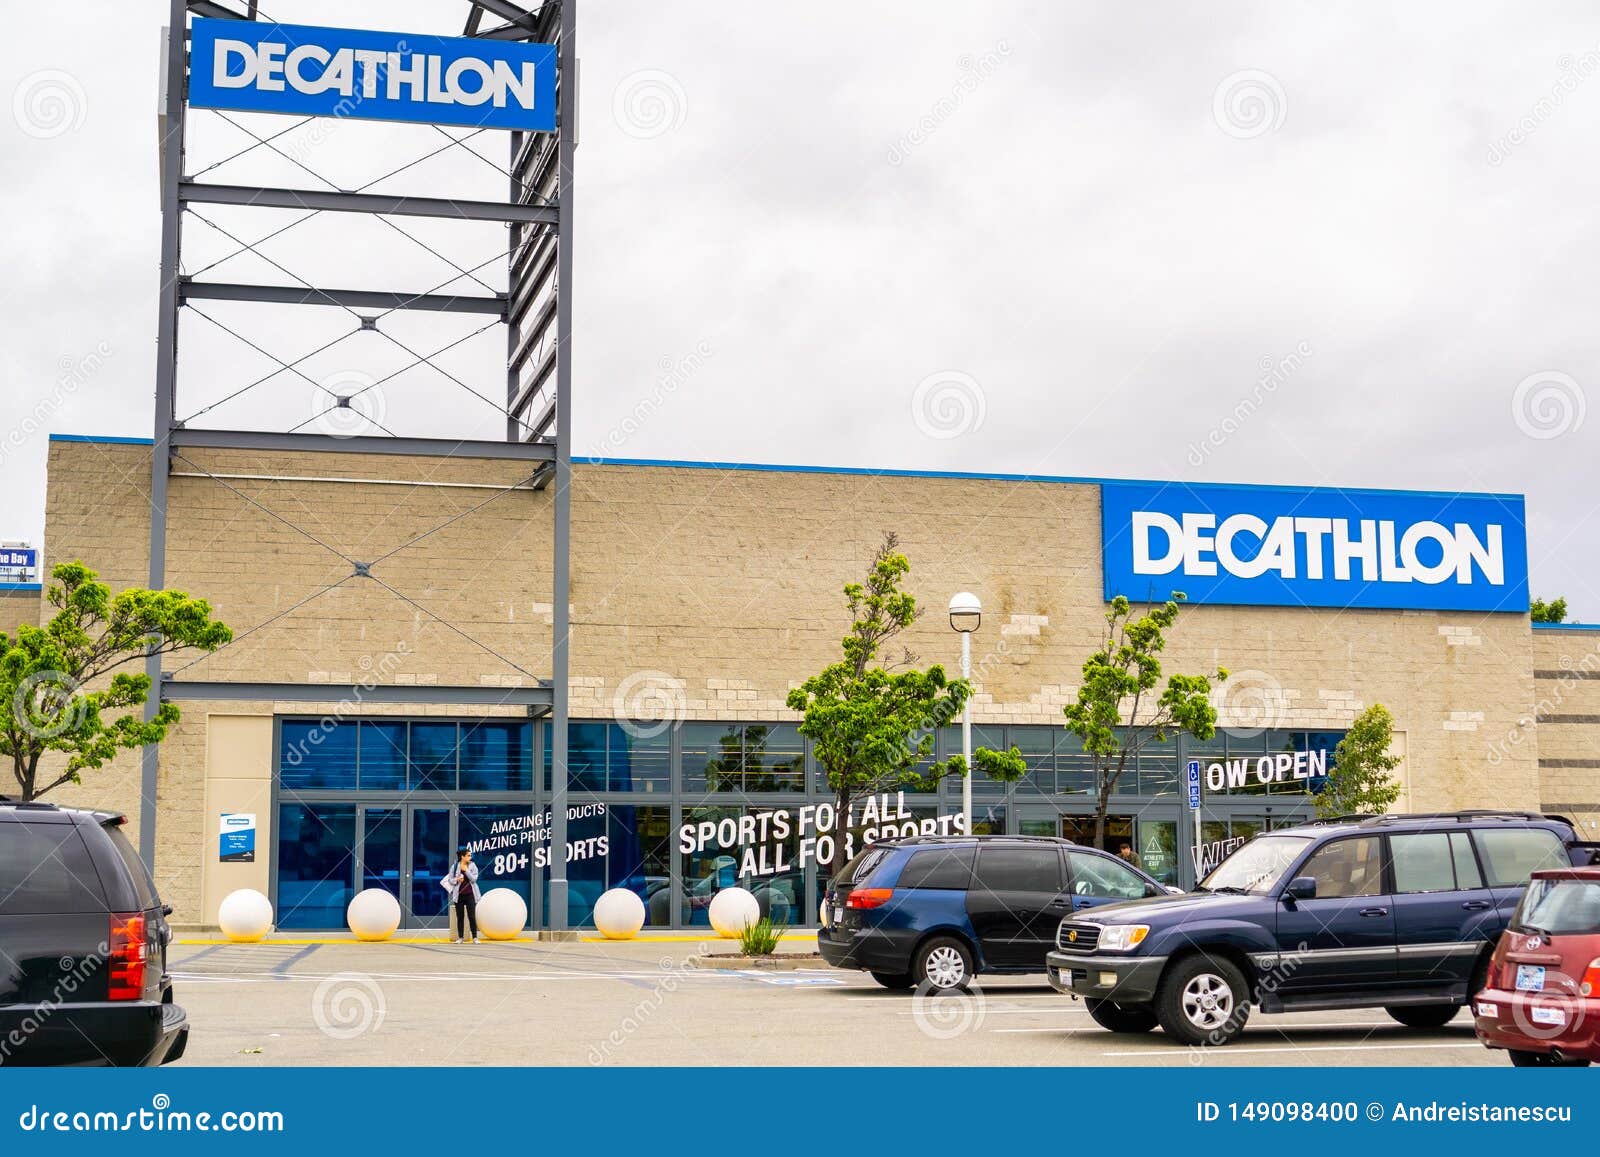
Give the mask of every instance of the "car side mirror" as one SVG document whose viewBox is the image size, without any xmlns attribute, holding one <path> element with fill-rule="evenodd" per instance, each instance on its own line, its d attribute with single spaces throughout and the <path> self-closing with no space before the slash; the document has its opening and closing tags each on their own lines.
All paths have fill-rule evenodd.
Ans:
<svg viewBox="0 0 1600 1157">
<path fill-rule="evenodd" d="M 1166 885 L 1164 891 L 1169 895 L 1182 896 L 1187 894 L 1183 888 L 1172 885 Z"/>
<path fill-rule="evenodd" d="M 1317 883 L 1314 877 L 1295 877 L 1289 884 L 1284 894 L 1286 898 L 1297 900 L 1305 900 L 1314 899 L 1317 894 Z"/>
</svg>

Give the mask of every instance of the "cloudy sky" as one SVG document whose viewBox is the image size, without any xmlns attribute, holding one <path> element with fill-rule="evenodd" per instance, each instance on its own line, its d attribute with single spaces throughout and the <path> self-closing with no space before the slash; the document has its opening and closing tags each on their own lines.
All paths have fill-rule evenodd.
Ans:
<svg viewBox="0 0 1600 1157">
<path fill-rule="evenodd" d="M 1526 493 L 1534 594 L 1565 594 L 1581 618 L 1600 619 L 1600 421 L 1591 286 L 1600 263 L 1600 12 L 1586 4 L 1508 4 L 853 3 L 846 22 L 799 5 L 590 0 L 581 7 L 574 412 L 579 454 Z M 7 276 L 0 285 L 0 539 L 41 537 L 46 432 L 150 434 L 158 276 L 157 79 L 164 2 L 15 8 L 0 60 L 11 116 L 0 118 L 0 224 Z M 395 316 L 384 334 L 354 334 L 339 310 L 204 306 L 183 321 L 179 414 L 202 426 L 329 429 L 328 388 L 386 378 L 359 417 L 399 433 L 499 434 L 504 420 L 474 394 L 503 395 L 503 335 L 470 318 Z M 493 286 L 503 284 L 503 230 L 407 220 L 394 227 L 321 215 L 236 258 L 228 255 L 298 216 L 217 209 L 186 227 L 184 269 L 216 278 L 431 289 L 459 275 L 420 241 Z M 343 123 L 293 130 L 240 158 L 217 164 L 292 121 L 206 113 L 193 118 L 187 171 L 225 182 L 356 188 L 429 151 L 445 150 L 374 189 L 494 197 L 504 190 L 505 141 L 488 132 L 455 147 L 436 129 Z M 271 0 L 277 20 L 457 31 L 465 3 Z M 298 367 L 294 374 L 238 342 L 228 328 Z M 447 344 L 436 369 L 406 364 Z"/>
</svg>

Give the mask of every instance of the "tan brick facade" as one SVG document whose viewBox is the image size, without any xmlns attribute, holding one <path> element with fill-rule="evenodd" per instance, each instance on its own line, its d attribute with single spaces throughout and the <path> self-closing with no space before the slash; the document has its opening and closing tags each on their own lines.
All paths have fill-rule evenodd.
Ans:
<svg viewBox="0 0 1600 1157">
<path fill-rule="evenodd" d="M 1099 488 L 1091 484 L 776 471 L 578 464 L 573 487 L 572 714 L 603 719 L 666 696 L 687 719 L 788 719 L 783 700 L 794 683 L 834 658 L 846 623 L 840 586 L 859 577 L 885 531 L 898 533 L 925 616 L 905 641 L 920 662 L 958 663 L 959 648 L 943 612 L 951 592 L 974 590 L 986 609 L 974 646 L 976 722 L 1056 723 L 1103 624 Z M 187 679 L 346 684 L 370 675 L 385 682 L 509 686 L 547 673 L 551 626 L 551 493 L 522 488 L 528 465 L 497 460 L 189 450 L 173 463 L 167 583 L 207 598 L 241 638 L 214 658 L 168 660 Z M 1540 765 L 1545 758 L 1594 759 L 1600 726 L 1534 727 L 1528 722 L 1566 646 L 1594 646 L 1597 633 L 1533 633 L 1524 615 L 1197 606 L 1184 610 L 1164 658 L 1169 670 L 1232 670 L 1218 697 L 1223 726 L 1342 729 L 1366 705 L 1382 701 L 1396 715 L 1407 808 L 1515 806 L 1594 799 L 1597 771 Z M 50 562 L 80 557 L 117 586 L 146 582 L 149 447 L 56 441 L 51 447 L 46 542 Z M 215 834 L 205 808 L 206 714 L 273 714 L 273 704 L 184 704 L 185 718 L 162 751 L 160 884 L 182 907 L 199 904 L 201 856 Z M 125 759 L 59 800 L 134 806 L 138 784 L 136 759 Z M 1570 680 L 1556 714 L 1600 716 L 1600 679 Z M 373 578 L 355 577 L 350 560 L 373 564 Z"/>
</svg>

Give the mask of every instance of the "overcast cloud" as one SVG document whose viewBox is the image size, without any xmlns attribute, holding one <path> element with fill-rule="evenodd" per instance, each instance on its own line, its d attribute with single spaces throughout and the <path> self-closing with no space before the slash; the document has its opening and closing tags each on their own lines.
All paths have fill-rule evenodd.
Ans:
<svg viewBox="0 0 1600 1157">
<path fill-rule="evenodd" d="M 1592 286 L 1600 263 L 1600 11 L 1590 4 L 1058 4 L 855 3 L 845 7 L 589 0 L 580 7 L 581 102 L 575 283 L 575 449 L 582 454 L 1526 493 L 1534 594 L 1566 594 L 1581 618 L 1600 618 L 1600 544 L 1596 540 L 1600 383 Z M 0 72 L 11 115 L 0 115 L 0 234 L 6 239 L 0 353 L 0 538 L 42 535 L 46 432 L 149 435 L 158 277 L 157 60 L 165 2 L 9 6 Z M 417 366 L 375 389 L 369 418 L 396 432 L 500 435 L 504 420 L 468 390 L 503 398 L 504 335 L 470 318 L 394 316 L 389 338 L 363 333 L 229 401 L 227 396 L 276 367 L 221 331 L 225 324 L 290 362 L 351 329 L 340 310 L 206 306 L 184 320 L 179 412 L 199 424 L 285 429 L 325 409 L 327 382 L 374 380 L 461 338 L 439 364 L 464 385 Z M 208 274 L 217 278 L 429 289 L 456 272 L 384 225 L 322 215 Z M 342 187 L 355 187 L 447 142 L 436 130 L 339 123 L 274 142 Z M 284 21 L 457 32 L 466 4 L 274 0 L 267 11 Z M 185 268 L 192 273 L 297 216 L 217 209 L 186 229 Z M 377 189 L 496 197 L 505 177 L 455 147 Z M 495 287 L 504 283 L 502 229 L 397 222 Z M 188 157 L 191 174 L 253 142 L 214 114 L 196 114 Z M 316 186 L 292 161 L 259 148 L 207 179 Z M 488 132 L 468 143 L 504 167 L 504 140 Z M 228 114 L 263 136 L 290 122 Z M 368 228 L 357 264 L 343 255 L 357 225 Z"/>
</svg>

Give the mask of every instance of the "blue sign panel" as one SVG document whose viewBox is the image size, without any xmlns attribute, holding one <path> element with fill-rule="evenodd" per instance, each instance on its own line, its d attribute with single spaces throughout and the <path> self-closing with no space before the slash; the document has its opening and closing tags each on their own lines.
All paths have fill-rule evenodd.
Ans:
<svg viewBox="0 0 1600 1157">
<path fill-rule="evenodd" d="M 9 548 L 0 548 L 0 569 L 23 569 L 31 571 L 35 569 L 37 564 L 37 550 L 30 548 Z"/>
<path fill-rule="evenodd" d="M 1136 601 L 1165 599 L 1173 591 L 1184 591 L 1190 602 L 1206 604 L 1527 612 L 1529 606 L 1524 504 L 1522 496 L 1133 482 L 1101 484 L 1105 598 L 1122 594 Z"/>
<path fill-rule="evenodd" d="M 219 846 L 219 861 L 224 862 L 254 862 L 255 855 L 257 823 L 255 813 L 222 813 L 220 817 Z"/>
<path fill-rule="evenodd" d="M 200 107 L 306 115 L 403 121 L 548 132 L 556 127 L 556 49 L 553 45 L 218 19 L 196 19 L 191 25 L 189 104 Z"/>
<path fill-rule="evenodd" d="M 1187 765 L 1188 806 L 1192 810 L 1198 811 L 1201 806 L 1201 766 L 1198 760 L 1190 760 Z"/>
</svg>

